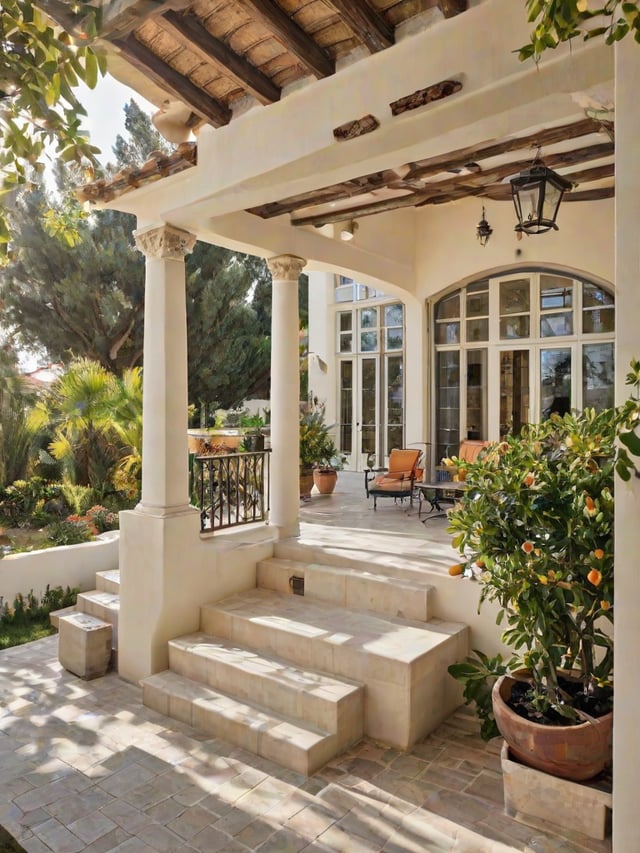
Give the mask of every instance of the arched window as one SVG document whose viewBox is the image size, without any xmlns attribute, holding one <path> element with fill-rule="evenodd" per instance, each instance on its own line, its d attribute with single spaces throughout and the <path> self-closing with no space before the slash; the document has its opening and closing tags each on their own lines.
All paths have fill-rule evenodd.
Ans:
<svg viewBox="0 0 640 853">
<path fill-rule="evenodd" d="M 476 281 L 444 296 L 434 304 L 435 392 L 435 461 L 454 452 L 463 437 L 496 440 L 509 432 L 518 432 L 524 423 L 540 421 L 554 412 L 563 413 L 588 406 L 600 409 L 614 405 L 614 349 L 615 315 L 614 296 L 608 289 L 592 282 L 556 272 L 520 271 L 516 273 Z"/>
</svg>

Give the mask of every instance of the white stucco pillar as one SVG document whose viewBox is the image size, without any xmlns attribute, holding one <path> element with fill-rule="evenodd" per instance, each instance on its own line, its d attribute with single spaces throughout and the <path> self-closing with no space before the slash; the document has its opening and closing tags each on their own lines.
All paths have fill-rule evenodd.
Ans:
<svg viewBox="0 0 640 853">
<path fill-rule="evenodd" d="M 640 696 L 638 654 L 640 647 L 640 620 L 637 613 L 640 600 L 640 572 L 637 565 L 640 548 L 640 479 L 632 478 L 631 483 L 616 482 L 615 501 L 615 597 L 614 601 L 615 631 L 614 759 L 613 764 L 613 846 L 615 853 L 640 850 L 640 822 L 638 818 L 637 792 L 640 787 L 640 732 L 636 715 Z M 615 165 L 616 319 L 616 399 L 620 404 L 629 396 L 630 388 L 624 384 L 631 358 L 640 358 L 640 167 L 638 159 L 638 141 L 640 137 L 640 103 L 637 92 L 637 82 L 640 77 L 640 48 L 630 35 L 616 45 L 615 97 L 616 161 Z"/>
<path fill-rule="evenodd" d="M 146 256 L 144 335 L 142 492 L 140 510 L 168 514 L 188 508 L 188 441 L 187 334 L 186 311 L 185 258 L 195 244 L 195 236 L 170 226 L 162 226 L 135 232 L 136 247 Z"/>
<path fill-rule="evenodd" d="M 272 297 L 271 378 L 271 495 L 270 524 L 278 529 L 279 538 L 299 535 L 299 523 L 299 329 L 298 279 L 307 261 L 292 255 L 283 255 L 266 260 L 273 280 Z"/>
<path fill-rule="evenodd" d="M 189 505 L 188 481 L 187 396 L 187 340 L 185 274 L 185 256 L 196 242 L 193 234 L 165 225 L 136 232 L 136 244 L 146 257 L 143 385 L 142 498 L 136 510 L 120 513 L 120 606 L 118 630 L 118 669 L 123 678 L 136 682 L 148 675 L 168 667 L 168 639 L 198 629 L 203 568 L 196 559 L 199 537 L 199 512 Z"/>
</svg>

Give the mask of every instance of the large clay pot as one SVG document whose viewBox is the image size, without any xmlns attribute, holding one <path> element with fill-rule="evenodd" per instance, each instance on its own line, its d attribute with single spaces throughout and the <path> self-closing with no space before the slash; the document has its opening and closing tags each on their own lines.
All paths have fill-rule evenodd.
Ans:
<svg viewBox="0 0 640 853">
<path fill-rule="evenodd" d="M 515 680 L 508 676 L 501 676 L 494 685 L 492 695 L 494 717 L 499 730 L 513 756 L 526 765 L 558 777 L 574 781 L 582 781 L 590 779 L 602 772 L 612 758 L 613 711 L 591 722 L 576 725 L 558 726 L 545 725 L 533 722 L 515 713 L 507 704 Z"/>
<path fill-rule="evenodd" d="M 319 493 L 324 495 L 333 494 L 337 480 L 337 472 L 333 469 L 329 468 L 325 469 L 320 469 L 318 468 L 313 470 L 313 481 Z"/>
</svg>

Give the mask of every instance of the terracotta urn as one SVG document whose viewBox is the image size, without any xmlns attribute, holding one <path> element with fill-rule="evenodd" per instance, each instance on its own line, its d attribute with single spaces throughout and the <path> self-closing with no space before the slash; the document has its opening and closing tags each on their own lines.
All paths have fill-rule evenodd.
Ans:
<svg viewBox="0 0 640 853">
<path fill-rule="evenodd" d="M 515 680 L 509 676 L 503 676 L 496 681 L 492 691 L 493 711 L 498 729 L 508 746 L 512 756 L 529 766 L 555 776 L 573 781 L 585 781 L 601 773 L 611 761 L 612 751 L 613 712 L 587 722 L 574 725 L 544 725 L 527 719 L 513 711 L 507 703 Z"/>
<path fill-rule="evenodd" d="M 313 472 L 313 481 L 320 494 L 333 494 L 337 480 L 337 472 L 331 468 L 316 468 Z"/>
</svg>

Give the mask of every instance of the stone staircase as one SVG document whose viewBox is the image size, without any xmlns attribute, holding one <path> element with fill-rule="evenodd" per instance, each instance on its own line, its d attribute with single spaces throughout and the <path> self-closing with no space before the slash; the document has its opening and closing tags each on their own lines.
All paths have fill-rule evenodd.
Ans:
<svg viewBox="0 0 640 853">
<path fill-rule="evenodd" d="M 431 731 L 461 704 L 460 688 L 447 672 L 448 664 L 464 659 L 468 652 L 468 628 L 431 617 L 430 586 L 416 573 L 367 570 L 362 567 L 305 562 L 303 546 L 297 546 L 296 557 L 278 556 L 257 564 L 257 588 L 201 607 L 200 632 L 169 642 L 169 669 L 143 680 L 143 702 L 156 710 L 307 775 L 365 735 L 404 750 Z"/>
<path fill-rule="evenodd" d="M 117 669 L 117 647 L 120 574 L 118 570 L 96 572 L 96 589 L 78 594 L 76 605 L 50 613 L 51 624 L 59 630 L 60 618 L 74 613 L 84 613 L 112 626 L 112 639 L 111 668 Z"/>
</svg>

